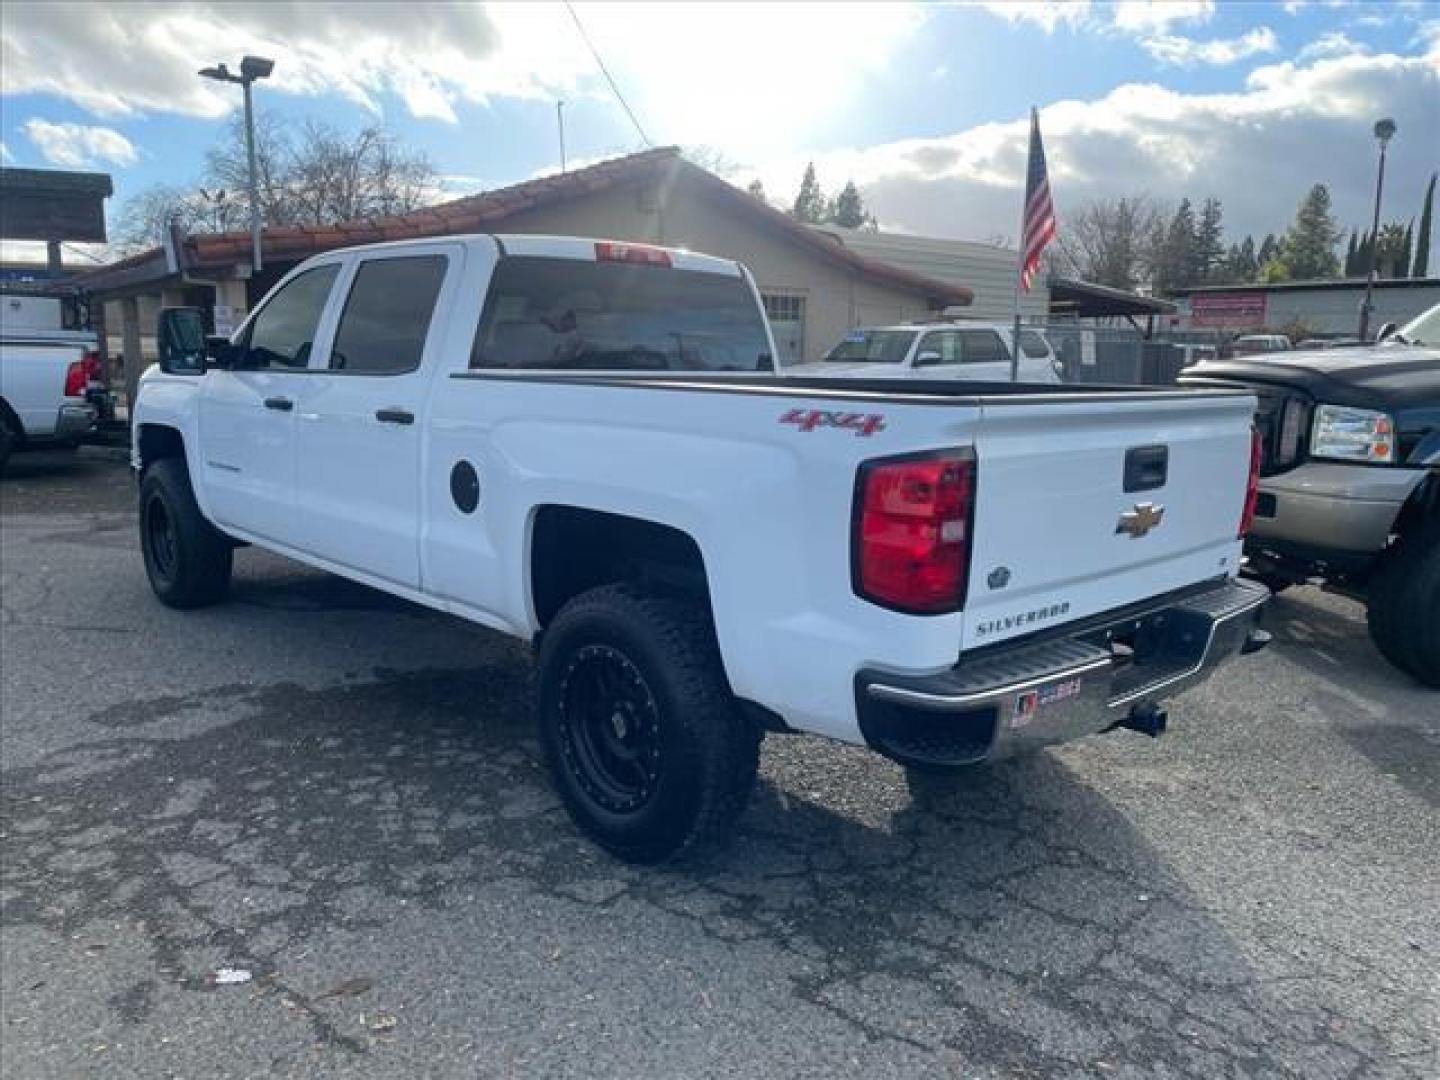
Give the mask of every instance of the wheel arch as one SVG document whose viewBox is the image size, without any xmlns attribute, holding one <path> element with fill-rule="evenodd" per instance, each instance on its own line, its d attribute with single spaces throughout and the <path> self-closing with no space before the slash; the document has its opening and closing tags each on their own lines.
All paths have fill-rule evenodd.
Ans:
<svg viewBox="0 0 1440 1080">
<path fill-rule="evenodd" d="M 529 597 L 536 621 L 542 632 L 568 600 L 590 589 L 609 584 L 630 582 L 688 597 L 703 603 L 707 618 L 713 619 L 705 561 L 699 544 L 686 530 L 638 517 L 570 505 L 549 503 L 537 506 L 533 512 L 528 547 Z"/>
</svg>

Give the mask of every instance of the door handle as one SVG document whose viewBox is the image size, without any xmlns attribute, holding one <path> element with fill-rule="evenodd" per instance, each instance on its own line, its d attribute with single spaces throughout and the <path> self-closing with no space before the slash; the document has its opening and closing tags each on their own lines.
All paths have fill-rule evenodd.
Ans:
<svg viewBox="0 0 1440 1080">
<path fill-rule="evenodd" d="M 413 413 L 403 409 L 391 407 L 377 410 L 375 414 L 376 419 L 381 422 L 405 425 L 413 424 L 415 418 Z"/>
<path fill-rule="evenodd" d="M 264 406 L 269 409 L 288 412 L 294 408 L 294 403 L 291 399 L 283 397 L 272 397 L 264 399 Z"/>
</svg>

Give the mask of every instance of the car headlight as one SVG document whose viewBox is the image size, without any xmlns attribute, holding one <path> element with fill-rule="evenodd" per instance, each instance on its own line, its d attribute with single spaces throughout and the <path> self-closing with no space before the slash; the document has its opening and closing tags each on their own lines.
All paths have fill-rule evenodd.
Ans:
<svg viewBox="0 0 1440 1080">
<path fill-rule="evenodd" d="M 1395 461 L 1394 420 L 1389 414 L 1379 411 L 1343 406 L 1323 404 L 1316 408 L 1310 450 L 1311 456 L 1361 462 L 1382 463 Z"/>
</svg>

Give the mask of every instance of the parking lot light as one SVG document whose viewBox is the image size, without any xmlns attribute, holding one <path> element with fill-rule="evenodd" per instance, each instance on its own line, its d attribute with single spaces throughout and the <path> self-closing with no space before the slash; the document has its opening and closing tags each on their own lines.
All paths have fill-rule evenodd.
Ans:
<svg viewBox="0 0 1440 1080">
<path fill-rule="evenodd" d="M 274 60 L 247 54 L 242 60 L 239 75 L 233 74 L 224 63 L 200 69 L 197 74 L 216 81 L 240 84 L 243 92 L 250 206 L 252 249 L 252 270 L 257 276 L 262 267 L 261 230 L 255 150 L 252 93 L 251 87 L 255 81 L 269 77 L 274 70 Z"/>
</svg>

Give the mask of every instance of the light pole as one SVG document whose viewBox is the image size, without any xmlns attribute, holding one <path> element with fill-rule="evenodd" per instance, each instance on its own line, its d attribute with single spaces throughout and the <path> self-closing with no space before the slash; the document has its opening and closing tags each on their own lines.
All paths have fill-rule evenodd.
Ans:
<svg viewBox="0 0 1440 1080">
<path fill-rule="evenodd" d="M 1372 294 L 1376 278 L 1379 237 L 1378 233 L 1387 146 L 1398 127 L 1392 119 L 1387 118 L 1376 121 L 1373 131 L 1379 145 L 1379 155 L 1376 190 L 1373 214 L 1368 271 L 1365 295 L 1361 306 L 1358 337 L 1363 342 L 1367 341 L 1372 308 Z"/>
<path fill-rule="evenodd" d="M 256 164 L 252 88 L 255 81 L 269 77 L 275 64 L 269 59 L 247 55 L 242 59 L 240 75 L 232 74 L 224 63 L 199 70 L 201 76 L 223 82 L 240 84 L 243 91 L 245 128 L 249 181 L 250 217 L 252 240 L 252 270 L 257 276 L 262 268 L 261 239 L 261 221 Z"/>
</svg>

